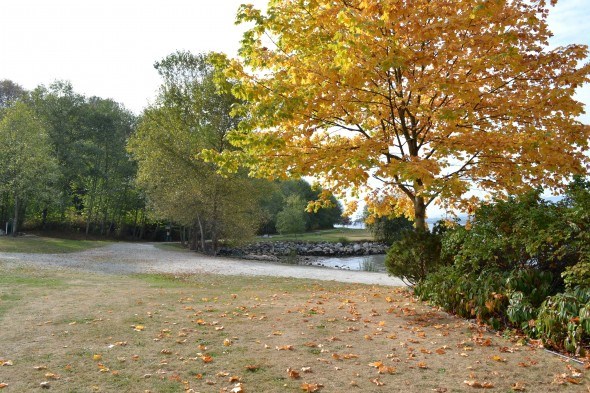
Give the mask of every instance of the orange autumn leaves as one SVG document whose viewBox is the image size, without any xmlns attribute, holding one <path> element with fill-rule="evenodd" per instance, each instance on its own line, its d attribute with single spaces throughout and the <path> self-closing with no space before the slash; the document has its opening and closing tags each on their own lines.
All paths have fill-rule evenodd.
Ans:
<svg viewBox="0 0 590 393">
<path fill-rule="evenodd" d="M 366 188 L 370 176 L 383 183 L 368 199 L 376 215 L 413 214 L 438 196 L 443 207 L 467 209 L 474 203 L 463 194 L 474 186 L 498 195 L 540 186 L 561 189 L 570 173 L 585 173 L 590 159 L 583 153 L 588 147 L 590 127 L 576 119 L 585 109 L 574 97 L 576 87 L 590 81 L 590 64 L 585 61 L 589 51 L 583 44 L 550 49 L 546 44 L 552 34 L 547 26 L 548 3 L 522 0 L 481 2 L 449 1 L 434 5 L 430 0 L 404 1 L 351 0 L 346 2 L 281 0 L 272 2 L 265 14 L 251 5 L 242 5 L 237 21 L 254 24 L 243 38 L 239 59 L 219 59 L 228 77 L 238 82 L 233 91 L 245 102 L 234 110 L 245 119 L 229 139 L 239 150 L 220 157 L 219 162 L 251 161 L 251 170 L 261 176 L 316 176 L 326 190 L 336 193 Z"/>
</svg>

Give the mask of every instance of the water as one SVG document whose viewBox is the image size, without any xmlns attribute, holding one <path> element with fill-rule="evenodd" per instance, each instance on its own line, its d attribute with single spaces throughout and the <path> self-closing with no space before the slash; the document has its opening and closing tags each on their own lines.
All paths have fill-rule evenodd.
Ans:
<svg viewBox="0 0 590 393">
<path fill-rule="evenodd" d="M 385 254 L 380 254 L 376 255 L 357 256 L 345 257 L 316 257 L 306 258 L 299 262 L 300 264 L 333 268 L 349 270 L 374 271 L 377 272 L 385 272 L 386 270 L 384 262 L 385 260 Z"/>
</svg>

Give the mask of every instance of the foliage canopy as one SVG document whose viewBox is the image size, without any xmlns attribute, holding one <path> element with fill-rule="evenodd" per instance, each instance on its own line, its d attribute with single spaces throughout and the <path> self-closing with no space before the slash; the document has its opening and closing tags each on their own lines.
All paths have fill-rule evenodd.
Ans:
<svg viewBox="0 0 590 393">
<path fill-rule="evenodd" d="M 590 64 L 584 63 L 588 49 L 582 44 L 548 49 L 547 1 L 449 1 L 355 0 L 336 2 L 325 0 L 273 0 L 265 14 L 250 5 L 241 5 L 237 21 L 255 24 L 245 33 L 240 52 L 241 60 L 231 60 L 226 75 L 239 81 L 233 91 L 246 102 L 237 110 L 244 118 L 239 131 L 232 134 L 231 141 L 251 155 L 227 157 L 228 161 L 253 159 L 252 170 L 260 175 L 319 176 L 328 191 L 363 190 L 372 176 L 383 184 L 367 198 L 377 216 L 393 213 L 414 217 L 417 228 L 424 228 L 425 208 L 435 201 L 447 208 L 469 209 L 476 200 L 466 194 L 473 185 L 496 196 L 519 193 L 540 185 L 559 190 L 570 173 L 584 173 L 589 160 L 583 153 L 587 149 L 590 127 L 575 119 L 583 112 L 583 104 L 572 98 L 577 86 L 590 81 Z"/>
</svg>

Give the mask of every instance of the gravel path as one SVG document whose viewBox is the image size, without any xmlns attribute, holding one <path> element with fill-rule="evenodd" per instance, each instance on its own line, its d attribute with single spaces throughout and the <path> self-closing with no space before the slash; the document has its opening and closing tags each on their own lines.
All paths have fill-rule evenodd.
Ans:
<svg viewBox="0 0 590 393">
<path fill-rule="evenodd" d="M 107 246 L 76 253 L 64 254 L 48 254 L 0 253 L 0 263 L 9 266 L 23 265 L 37 267 L 70 268 L 86 271 L 119 274 L 148 273 L 209 273 L 231 275 L 271 276 L 316 279 L 351 283 L 374 284 L 390 286 L 404 286 L 403 281 L 383 273 L 343 270 L 309 266 L 288 265 L 275 263 L 206 256 L 191 252 L 160 250 L 150 243 L 114 243 Z"/>
</svg>

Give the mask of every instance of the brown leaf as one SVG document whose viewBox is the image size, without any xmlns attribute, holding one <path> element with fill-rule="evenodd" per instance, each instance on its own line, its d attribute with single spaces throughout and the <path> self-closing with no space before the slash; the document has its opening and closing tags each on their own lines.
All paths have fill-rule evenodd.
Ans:
<svg viewBox="0 0 590 393">
<path fill-rule="evenodd" d="M 241 378 L 238 376 L 232 376 L 227 380 L 231 383 L 237 382 L 241 382 Z"/>
<path fill-rule="evenodd" d="M 299 372 L 294 370 L 288 367 L 287 372 L 290 378 L 294 379 L 298 379 L 300 378 L 300 374 Z"/>
<path fill-rule="evenodd" d="M 526 390 L 524 384 L 520 382 L 516 382 L 512 385 L 511 389 L 514 391 L 524 391 Z"/>
<path fill-rule="evenodd" d="M 5 383 L 0 383 L 0 389 L 2 389 L 8 387 L 9 385 Z"/>
<path fill-rule="evenodd" d="M 381 374 L 395 374 L 396 372 L 396 368 L 394 367 L 386 366 L 382 366 L 378 368 L 378 373 Z"/>
<path fill-rule="evenodd" d="M 201 356 L 202 361 L 205 363 L 209 363 L 213 361 L 213 358 L 212 357 L 208 355 L 203 355 L 205 356 Z"/>
<path fill-rule="evenodd" d="M 276 346 L 276 350 L 288 350 L 292 351 L 294 349 L 292 345 L 285 345 L 283 346 Z"/>
<path fill-rule="evenodd" d="M 231 393 L 244 393 L 245 391 L 242 383 L 236 383 L 230 392 Z"/>
<path fill-rule="evenodd" d="M 259 370 L 260 366 L 256 365 L 248 365 L 245 367 L 247 371 L 249 371 L 253 372 Z"/>
<path fill-rule="evenodd" d="M 490 358 L 493 360 L 499 362 L 506 362 L 506 359 L 501 357 L 497 355 L 494 355 Z"/>
<path fill-rule="evenodd" d="M 371 379 L 370 381 L 378 386 L 382 386 L 385 384 L 378 379 L 379 378 L 373 378 L 375 379 Z"/>
<path fill-rule="evenodd" d="M 323 385 L 319 384 L 315 384 L 303 383 L 300 387 L 303 391 L 312 393 L 315 392 L 319 391 Z"/>
<path fill-rule="evenodd" d="M 489 382 L 481 382 L 474 380 L 466 380 L 463 382 L 469 386 L 476 388 L 483 388 L 487 389 L 492 388 L 495 386 Z"/>
</svg>

